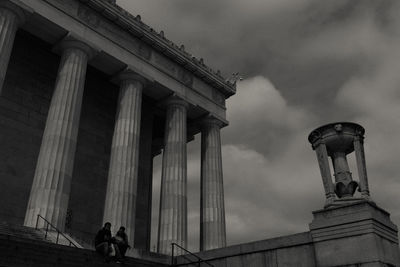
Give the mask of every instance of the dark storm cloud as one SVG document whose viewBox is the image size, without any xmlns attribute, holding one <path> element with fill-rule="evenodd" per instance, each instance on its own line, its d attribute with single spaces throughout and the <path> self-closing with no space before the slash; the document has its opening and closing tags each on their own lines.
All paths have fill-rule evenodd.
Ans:
<svg viewBox="0 0 400 267">
<path fill-rule="evenodd" d="M 400 134 L 400 18 L 400 1 L 390 0 L 221 0 L 217 1 L 159 0 L 122 0 L 118 3 L 135 14 L 141 14 L 144 21 L 158 30 L 164 30 L 168 38 L 179 44 L 184 43 L 187 50 L 197 57 L 203 57 L 208 65 L 227 74 L 238 71 L 244 76 L 245 80 L 239 83 L 237 95 L 228 100 L 227 114 L 231 125 L 223 130 L 223 152 L 228 244 L 237 243 L 307 230 L 308 224 L 311 220 L 311 211 L 323 207 L 323 189 L 315 155 L 307 141 L 307 135 L 313 128 L 334 120 L 359 122 L 367 128 L 366 153 L 372 196 L 377 203 L 391 212 L 394 222 L 400 224 L 399 194 L 400 182 L 398 174 L 400 143 L 397 139 Z M 197 139 L 189 145 L 189 216 L 190 248 L 198 249 L 199 143 Z M 358 179 L 354 169 L 354 177 Z"/>
<path fill-rule="evenodd" d="M 323 58 L 315 57 L 311 51 L 300 49 L 305 45 L 312 41 L 315 36 L 325 32 L 339 28 L 347 27 L 357 20 L 368 19 L 376 20 L 382 28 L 387 28 L 391 23 L 388 14 L 396 1 L 363 0 L 349 1 L 283 0 L 263 1 L 259 0 L 243 1 L 236 0 L 204 1 L 189 1 L 185 0 L 169 1 L 130 1 L 119 1 L 123 6 L 131 8 L 132 12 L 141 13 L 143 19 L 159 30 L 163 29 L 169 38 L 179 43 L 184 43 L 190 52 L 199 57 L 203 57 L 208 64 L 228 74 L 233 72 L 240 71 L 246 77 L 262 74 L 268 77 L 284 95 L 291 102 L 320 107 L 326 106 L 320 103 L 329 101 L 336 91 L 357 69 L 363 63 L 361 58 L 342 58 L 328 62 Z M 315 104 L 309 99 L 316 94 L 322 100 Z M 299 99 L 299 91 L 303 93 Z"/>
</svg>

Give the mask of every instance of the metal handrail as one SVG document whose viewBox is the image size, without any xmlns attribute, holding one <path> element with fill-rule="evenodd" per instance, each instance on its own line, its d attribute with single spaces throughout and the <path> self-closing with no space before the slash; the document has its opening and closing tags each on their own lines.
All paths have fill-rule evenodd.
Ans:
<svg viewBox="0 0 400 267">
<path fill-rule="evenodd" d="M 176 246 L 181 249 L 193 256 L 197 259 L 198 266 L 200 266 L 202 262 L 208 265 L 208 266 L 215 267 L 215 266 L 209 263 L 205 260 L 198 256 L 181 246 L 176 243 L 171 243 L 172 250 L 171 259 L 171 266 L 175 266 L 174 247 L 175 246 Z M 188 263 L 191 264 L 196 262 L 194 261 L 192 261 Z"/>
<path fill-rule="evenodd" d="M 49 226 L 57 231 L 56 245 L 57 244 L 58 244 L 59 239 L 59 235 L 63 236 L 68 242 L 69 240 L 69 246 L 73 245 L 76 248 L 78 248 L 76 244 L 75 244 L 66 236 L 46 219 L 42 216 L 39 214 L 38 213 L 37 218 L 35 229 L 38 229 L 39 219 L 39 218 L 43 219 L 46 223 L 46 227 L 45 238 L 46 240 L 49 229 Z"/>
</svg>

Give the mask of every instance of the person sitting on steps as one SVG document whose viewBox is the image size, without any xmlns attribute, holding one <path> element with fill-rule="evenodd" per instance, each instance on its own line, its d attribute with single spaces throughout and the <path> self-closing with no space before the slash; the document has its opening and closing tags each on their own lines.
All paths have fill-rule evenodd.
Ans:
<svg viewBox="0 0 400 267">
<path fill-rule="evenodd" d="M 121 259 L 121 256 L 117 245 L 113 244 L 113 240 L 111 234 L 111 223 L 107 222 L 106 221 L 103 228 L 99 230 L 95 237 L 95 248 L 97 252 L 104 256 L 106 262 L 110 262 L 110 257 L 115 256 L 117 263 L 119 263 Z"/>
<path fill-rule="evenodd" d="M 125 227 L 123 226 L 122 225 L 116 234 L 115 238 L 117 246 L 118 246 L 120 253 L 122 257 L 125 257 L 125 254 L 128 248 L 131 248 L 128 242 L 128 238 L 126 233 L 125 232 Z"/>
</svg>

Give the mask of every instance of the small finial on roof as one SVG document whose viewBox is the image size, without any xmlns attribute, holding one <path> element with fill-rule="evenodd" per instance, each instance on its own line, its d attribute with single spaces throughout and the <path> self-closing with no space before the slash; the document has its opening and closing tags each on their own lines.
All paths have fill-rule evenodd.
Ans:
<svg viewBox="0 0 400 267">
<path fill-rule="evenodd" d="M 239 74 L 239 72 L 235 72 L 237 73 L 232 73 L 232 74 L 231 78 L 227 79 L 226 82 L 234 85 L 238 82 L 236 81 L 242 81 L 243 79 Z"/>
</svg>

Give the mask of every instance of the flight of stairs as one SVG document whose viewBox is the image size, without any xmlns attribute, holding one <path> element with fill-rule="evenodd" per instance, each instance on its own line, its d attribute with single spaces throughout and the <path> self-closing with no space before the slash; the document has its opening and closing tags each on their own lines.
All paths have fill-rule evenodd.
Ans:
<svg viewBox="0 0 400 267">
<path fill-rule="evenodd" d="M 44 233 L 40 230 L 23 226 L 4 223 L 0 223 L 0 267 L 76 267 L 80 266 L 85 267 L 121 266 L 120 264 L 114 263 L 105 263 L 104 258 L 92 250 L 70 247 L 52 243 L 51 240 L 44 238 Z M 125 262 L 125 266 L 149 267 L 149 266 L 160 267 L 168 267 L 168 257 L 164 257 L 160 255 L 149 255 L 143 258 L 126 258 Z"/>
<path fill-rule="evenodd" d="M 27 239 L 46 242 L 51 242 L 51 240 L 47 240 L 45 239 L 45 235 L 42 231 L 32 228 L 19 225 L 11 224 L 10 224 L 6 222 L 0 222 L 0 235 L 3 236 L 3 235 L 12 237 L 15 239 Z"/>
</svg>

